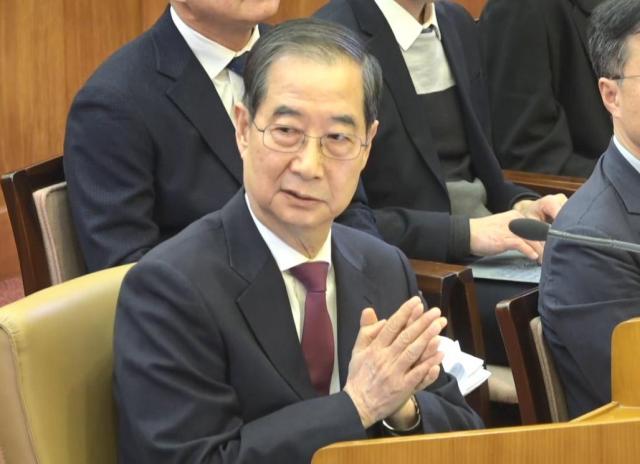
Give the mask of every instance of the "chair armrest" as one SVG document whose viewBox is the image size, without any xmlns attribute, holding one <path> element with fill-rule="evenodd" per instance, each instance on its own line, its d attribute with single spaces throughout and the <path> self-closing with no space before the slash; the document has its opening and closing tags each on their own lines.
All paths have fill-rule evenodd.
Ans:
<svg viewBox="0 0 640 464">
<path fill-rule="evenodd" d="M 561 176 L 512 170 L 503 170 L 503 174 L 506 180 L 510 181 L 516 184 L 530 189 L 542 195 L 559 193 L 563 193 L 567 196 L 573 194 L 587 179 L 576 177 Z"/>
</svg>

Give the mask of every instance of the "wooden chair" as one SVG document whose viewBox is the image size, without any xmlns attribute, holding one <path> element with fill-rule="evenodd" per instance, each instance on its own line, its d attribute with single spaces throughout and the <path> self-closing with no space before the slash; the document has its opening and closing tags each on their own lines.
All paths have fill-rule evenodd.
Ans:
<svg viewBox="0 0 640 464">
<path fill-rule="evenodd" d="M 421 260 L 411 260 L 412 267 L 417 277 L 419 288 L 429 303 L 440 308 L 443 314 L 448 320 L 447 335 L 459 342 L 462 350 L 477 357 L 484 359 L 485 352 L 481 324 L 477 307 L 475 288 L 471 269 L 464 266 Z M 489 385 L 486 381 L 485 383 L 469 394 L 466 399 L 469 404 L 481 417 L 486 425 L 491 423 Z"/>
<path fill-rule="evenodd" d="M 13 231 L 18 253 L 25 295 L 85 273 L 84 262 L 76 239 L 66 198 L 66 186 L 61 155 L 41 163 L 3 175 L 1 182 Z"/>
<path fill-rule="evenodd" d="M 499 302 L 496 309 L 497 317 L 517 390 L 519 408 L 523 425 L 565 421 L 568 419 L 563 389 L 556 372 L 554 362 L 544 339 L 538 309 L 538 288 L 527 291 L 511 299 Z"/>
<path fill-rule="evenodd" d="M 583 184 L 586 179 L 576 177 L 560 176 L 545 174 L 511 170 L 503 170 L 503 174 L 505 179 L 519 185 L 530 189 L 542 195 L 562 193 L 569 197 Z"/>
</svg>

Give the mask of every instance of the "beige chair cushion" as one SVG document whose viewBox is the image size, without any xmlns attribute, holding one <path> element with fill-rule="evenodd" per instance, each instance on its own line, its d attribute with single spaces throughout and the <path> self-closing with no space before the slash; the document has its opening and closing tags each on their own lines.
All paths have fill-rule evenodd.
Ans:
<svg viewBox="0 0 640 464">
<path fill-rule="evenodd" d="M 0 446 L 8 463 L 23 464 L 114 464 L 116 460 L 116 419 L 112 391 L 112 341 L 116 302 L 122 280 L 130 264 L 88 275 L 45 289 L 0 309 Z"/>
<path fill-rule="evenodd" d="M 541 369 L 547 397 L 549 403 L 551 419 L 554 422 L 563 422 L 568 420 L 568 415 L 565 397 L 563 388 L 557 373 L 553 359 L 543 335 L 542 326 L 540 317 L 536 317 L 530 321 L 530 327 L 538 356 L 540 361 Z"/>
<path fill-rule="evenodd" d="M 497 365 L 487 365 L 487 369 L 492 373 L 488 380 L 490 401 L 511 404 L 517 404 L 518 402 L 517 394 L 514 380 L 512 372 L 509 367 Z"/>
<path fill-rule="evenodd" d="M 85 265 L 75 232 L 68 203 L 66 181 L 34 191 L 33 196 L 42 233 L 52 284 L 57 284 L 86 273 Z"/>
</svg>

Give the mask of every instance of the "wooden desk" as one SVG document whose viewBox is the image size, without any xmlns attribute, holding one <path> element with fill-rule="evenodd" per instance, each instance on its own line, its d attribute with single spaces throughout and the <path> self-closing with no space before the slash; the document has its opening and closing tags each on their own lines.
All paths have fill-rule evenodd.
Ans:
<svg viewBox="0 0 640 464">
<path fill-rule="evenodd" d="M 391 463 L 414 464 L 432 463 L 443 464 L 556 464 L 626 464 L 640 461 L 640 370 L 636 363 L 637 349 L 640 345 L 640 317 L 623 323 L 616 327 L 612 340 L 612 402 L 569 423 L 514 427 L 385 439 L 355 441 L 335 444 L 317 451 L 311 464 L 387 464 Z"/>
</svg>

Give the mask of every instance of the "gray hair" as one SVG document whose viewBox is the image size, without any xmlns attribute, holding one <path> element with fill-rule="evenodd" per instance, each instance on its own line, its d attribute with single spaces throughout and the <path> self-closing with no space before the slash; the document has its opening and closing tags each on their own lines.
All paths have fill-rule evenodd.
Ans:
<svg viewBox="0 0 640 464">
<path fill-rule="evenodd" d="M 364 115 L 367 128 L 377 119 L 378 110 L 382 88 L 382 71 L 376 59 L 365 51 L 364 46 L 352 32 L 342 26 L 314 18 L 306 18 L 285 22 L 270 30 L 255 44 L 247 61 L 244 73 L 245 94 L 244 103 L 253 119 L 264 98 L 267 88 L 267 79 L 271 65 L 282 56 L 299 56 L 326 63 L 332 63 L 339 58 L 345 57 L 360 65 L 362 70 L 364 97 Z"/>
<path fill-rule="evenodd" d="M 630 36 L 640 33 L 640 0 L 610 0 L 596 7 L 591 16 L 591 23 L 588 46 L 590 58 L 595 72 L 598 77 L 617 78 L 621 77 L 628 58 L 628 52 L 627 41 Z"/>
</svg>

